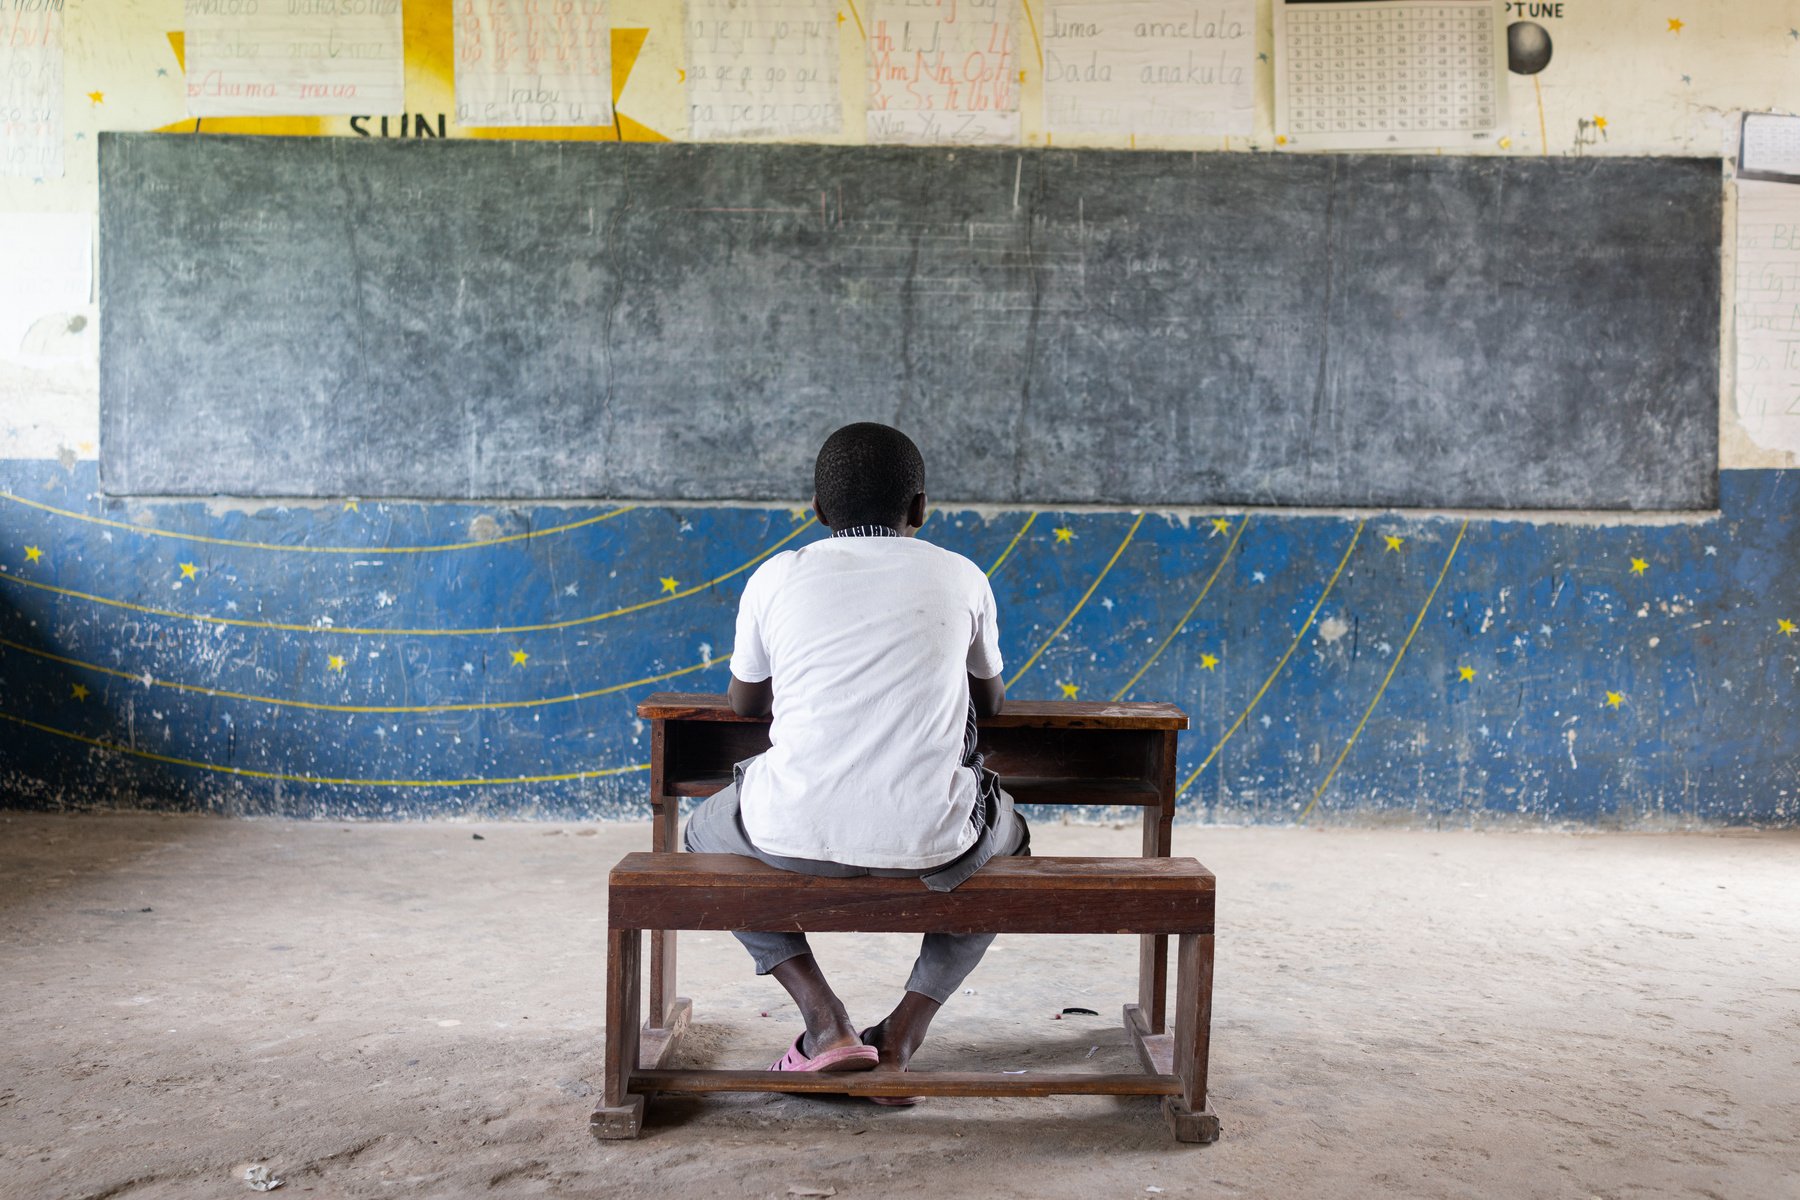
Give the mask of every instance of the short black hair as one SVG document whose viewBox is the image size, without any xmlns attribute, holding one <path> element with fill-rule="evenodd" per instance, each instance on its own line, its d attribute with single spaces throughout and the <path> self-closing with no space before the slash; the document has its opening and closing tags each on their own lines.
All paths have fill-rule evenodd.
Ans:
<svg viewBox="0 0 1800 1200">
<path fill-rule="evenodd" d="M 841 427 L 827 438 L 816 459 L 814 488 L 818 504 L 833 529 L 872 524 L 897 528 L 905 521 L 912 498 L 924 491 L 924 460 L 916 445 L 901 431 L 879 423 L 862 422 Z"/>
</svg>

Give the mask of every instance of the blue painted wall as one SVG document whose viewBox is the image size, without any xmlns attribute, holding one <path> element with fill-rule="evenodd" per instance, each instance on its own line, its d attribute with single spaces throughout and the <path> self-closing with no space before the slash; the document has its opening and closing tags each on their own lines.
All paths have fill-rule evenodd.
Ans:
<svg viewBox="0 0 1800 1200">
<path fill-rule="evenodd" d="M 1794 823 L 1800 816 L 1800 472 L 1725 471 L 1719 517 L 1685 524 L 1554 524 L 1391 515 L 1369 519 L 1257 514 L 936 513 L 925 536 L 993 568 L 1012 696 L 1173 699 L 1194 716 L 1183 746 L 1184 805 L 1202 820 L 1322 822 L 1397 812 L 1417 821 L 1458 823 L 1497 816 L 1547 823 Z M 93 465 L 19 461 L 0 465 L 0 799 L 22 807 L 151 807 L 302 816 L 613 815 L 644 812 L 646 737 L 632 706 L 653 689 L 722 690 L 741 583 L 765 554 L 821 535 L 800 511 L 727 508 L 570 508 L 374 503 L 219 511 L 202 503 L 104 501 Z"/>
</svg>

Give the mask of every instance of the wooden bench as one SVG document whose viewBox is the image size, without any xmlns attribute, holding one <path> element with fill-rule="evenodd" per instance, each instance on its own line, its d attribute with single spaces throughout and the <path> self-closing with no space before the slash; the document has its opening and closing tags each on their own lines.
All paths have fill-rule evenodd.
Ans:
<svg viewBox="0 0 1800 1200">
<path fill-rule="evenodd" d="M 1002 858 L 993 860 L 952 893 L 932 892 L 915 879 L 828 879 L 785 872 L 743 856 L 707 854 L 632 853 L 609 876 L 605 1094 L 590 1123 L 597 1138 L 636 1137 L 648 1095 L 658 1092 L 780 1091 L 879 1096 L 1036 1096 L 1081 1094 L 1162 1096 L 1164 1114 L 1179 1141 L 1210 1142 L 1218 1137 L 1218 1122 L 1206 1100 L 1213 950 L 1215 877 L 1192 858 Z M 674 1070 L 662 1065 L 692 1008 L 683 1000 L 677 1023 L 639 1030 L 642 933 L 650 928 L 819 932 L 1116 933 L 1178 938 L 1174 1032 L 1150 1034 L 1138 1005 L 1126 1005 L 1126 1024 L 1145 1070 L 1142 1074 L 929 1072 L 808 1074 L 749 1070 Z"/>
</svg>

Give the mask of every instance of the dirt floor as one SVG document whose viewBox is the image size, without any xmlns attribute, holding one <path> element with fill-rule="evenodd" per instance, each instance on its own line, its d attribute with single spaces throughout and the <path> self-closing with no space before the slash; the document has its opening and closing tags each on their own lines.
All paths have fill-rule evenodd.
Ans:
<svg viewBox="0 0 1800 1200">
<path fill-rule="evenodd" d="M 1175 1144 L 1150 1099 L 938 1100 L 904 1111 L 841 1098 L 659 1097 L 641 1140 L 598 1144 L 585 1129 L 600 1073 L 604 873 L 621 853 L 647 844 L 645 825 L 438 824 L 354 825 L 160 817 L 0 815 L 0 1195 L 7 1197 L 198 1197 L 246 1195 L 245 1167 L 265 1164 L 289 1193 L 334 1196 L 1071 1197 L 1800 1197 L 1800 834 L 1594 835 L 1178 828 L 1176 852 L 1198 855 L 1221 879 L 1212 1097 L 1225 1131 L 1215 1146 Z M 937 1025 L 919 1067 L 1135 1070 L 1117 1014 L 1132 989 L 1133 939 L 1003 937 Z M 792 1010 L 725 934 L 683 935 L 684 988 L 697 1008 L 688 1062 L 761 1067 L 797 1032 Z M 911 962 L 911 938 L 819 938 L 820 957 L 862 1021 L 884 1013 Z M 1049 826 L 1036 832 L 1039 853 L 1132 853 L 1133 830 Z M 1067 1005 L 1101 1012 L 1056 1019 Z"/>
</svg>

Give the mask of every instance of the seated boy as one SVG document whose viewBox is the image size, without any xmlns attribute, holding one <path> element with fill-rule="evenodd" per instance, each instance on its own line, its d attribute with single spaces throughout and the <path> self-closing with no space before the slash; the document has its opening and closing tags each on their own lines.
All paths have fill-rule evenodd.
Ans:
<svg viewBox="0 0 1800 1200">
<path fill-rule="evenodd" d="M 923 458 L 909 437 L 887 426 L 859 422 L 832 433 L 816 458 L 814 511 L 831 538 L 771 557 L 749 579 L 740 603 L 728 696 L 739 715 L 772 715 L 769 752 L 738 765 L 733 783 L 698 806 L 685 830 L 688 851 L 746 854 L 783 869 L 821 876 L 919 877 L 931 889 L 949 891 L 995 855 L 1028 854 L 1029 830 L 976 751 L 976 716 L 998 714 L 1004 697 L 995 602 L 985 574 L 967 558 L 914 539 L 927 514 Z M 926 934 L 904 996 L 883 1021 L 857 1032 L 800 933 L 739 932 L 759 974 L 772 974 L 795 1000 L 806 1028 L 772 1070 L 905 1069 L 938 1010 L 981 959 L 994 935 Z"/>
</svg>

